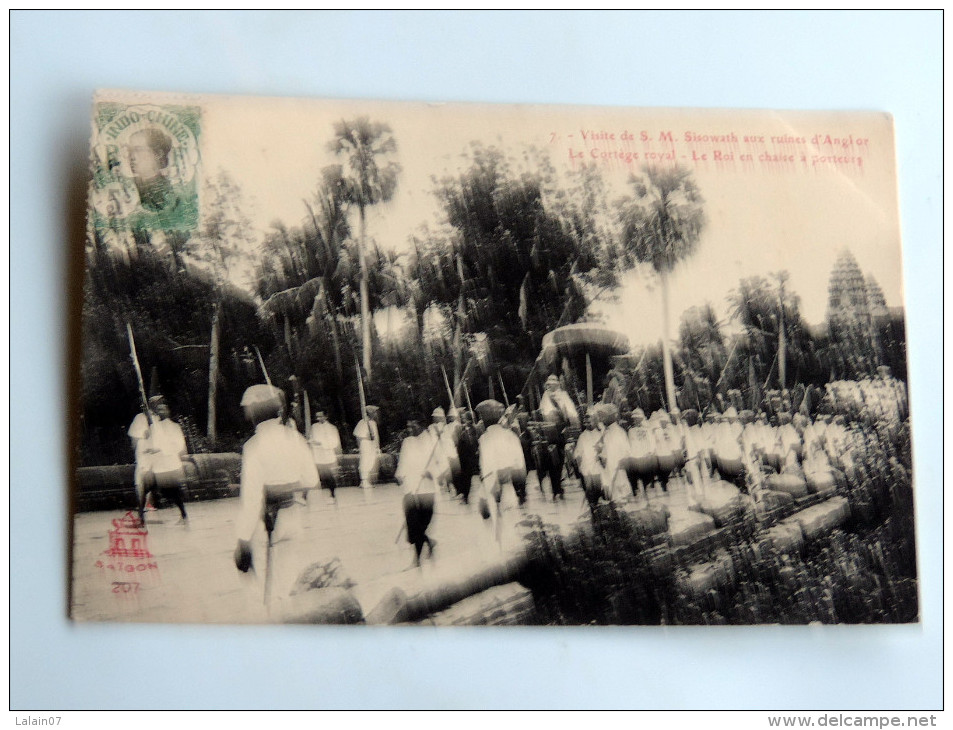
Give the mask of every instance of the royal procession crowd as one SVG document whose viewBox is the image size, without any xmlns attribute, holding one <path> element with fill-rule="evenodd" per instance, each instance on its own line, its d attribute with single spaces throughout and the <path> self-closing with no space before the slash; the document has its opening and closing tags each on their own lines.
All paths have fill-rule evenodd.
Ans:
<svg viewBox="0 0 953 730">
<path fill-rule="evenodd" d="M 862 428 L 849 416 L 859 409 L 890 425 L 907 418 L 906 386 L 882 366 L 877 376 L 859 381 L 834 381 L 806 398 L 794 409 L 788 391 L 770 391 L 757 411 L 740 408 L 740 393 L 728 392 L 732 404 L 723 409 L 656 411 L 649 416 L 626 402 L 624 377 L 611 371 L 601 400 L 586 408 L 580 393 L 573 399 L 558 376 L 549 375 L 537 409 L 529 412 L 521 395 L 511 406 L 487 399 L 473 408 L 435 407 L 429 426 L 410 420 L 398 456 L 395 477 L 402 490 L 405 538 L 414 549 L 414 564 L 419 566 L 424 546 L 432 558 L 435 542 L 427 535 L 437 501 L 447 498 L 476 503 L 483 519 L 493 521 L 499 538 L 502 493 L 510 485 L 521 508 L 527 500 L 527 473 L 535 469 L 542 494 L 546 478 L 552 500 L 564 499 L 563 479 L 577 477 L 592 510 L 601 502 L 649 501 L 653 494 L 668 492 L 670 479 L 680 478 L 690 500 L 701 501 L 714 480 L 728 482 L 757 501 L 778 490 L 796 496 L 835 489 L 852 468 L 863 445 Z M 337 427 L 319 410 L 305 438 L 287 407 L 283 390 L 264 384 L 247 388 L 240 404 L 256 431 L 243 446 L 235 555 L 237 569 L 246 572 L 253 566 L 252 537 L 263 524 L 269 544 L 281 509 L 294 504 L 297 498 L 316 499 L 316 489 L 327 489 L 332 504 L 340 481 L 341 438 Z M 188 517 L 184 503 L 186 441 L 162 396 L 153 396 L 128 429 L 136 455 L 135 482 L 139 517 L 144 526 L 146 511 L 165 497 L 179 508 L 183 522 Z M 362 488 L 369 491 L 377 481 L 380 455 L 379 408 L 367 405 L 353 433 L 358 443 L 358 469 Z"/>
</svg>

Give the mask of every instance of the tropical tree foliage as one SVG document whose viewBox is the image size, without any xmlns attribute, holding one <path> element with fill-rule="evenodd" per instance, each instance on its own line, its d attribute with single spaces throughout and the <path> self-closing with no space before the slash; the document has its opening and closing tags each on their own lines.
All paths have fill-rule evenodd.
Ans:
<svg viewBox="0 0 953 730">
<path fill-rule="evenodd" d="M 209 343 L 209 380 L 207 404 L 206 435 L 213 444 L 217 437 L 217 401 L 220 360 L 220 336 L 223 292 L 230 282 L 247 277 L 252 267 L 252 249 L 254 242 L 250 234 L 251 225 L 243 210 L 242 192 L 226 172 L 220 169 L 217 175 L 206 180 L 203 187 L 204 207 L 199 231 L 185 241 L 183 246 L 175 246 L 173 250 L 181 251 L 198 269 L 209 273 L 213 286 L 212 322 Z"/>
<path fill-rule="evenodd" d="M 270 333 L 261 326 L 251 297 L 230 285 L 220 286 L 208 273 L 191 269 L 180 271 L 172 258 L 143 245 L 132 260 L 119 259 L 105 251 L 97 252 L 89 263 L 84 288 L 82 360 L 81 454 L 86 463 L 126 463 L 133 459 L 126 431 L 141 402 L 136 377 L 131 362 L 126 323 L 133 329 L 138 356 L 149 394 L 165 394 L 174 416 L 185 424 L 191 450 L 236 450 L 247 430 L 239 404 L 243 390 L 260 379 L 250 348 L 254 343 L 267 350 L 272 348 Z M 214 446 L 199 435 L 207 413 L 209 350 L 214 309 L 220 308 L 221 330 L 219 377 L 219 423 L 223 433 Z"/>
<path fill-rule="evenodd" d="M 415 279 L 419 283 L 422 302 L 440 308 L 452 326 L 456 353 L 479 332 L 487 335 L 488 361 L 482 361 L 487 388 L 476 386 L 481 396 L 495 392 L 494 370 L 499 370 L 510 396 L 522 391 L 544 334 L 553 328 L 576 321 L 584 314 L 587 305 L 586 288 L 592 284 L 603 254 L 598 236 L 572 207 L 555 205 L 554 179 L 545 166 L 534 166 L 532 172 L 522 171 L 498 149 L 474 145 L 469 153 L 470 167 L 458 176 L 438 180 L 436 194 L 445 214 L 448 228 L 417 243 Z M 455 381 L 459 381 L 464 360 L 457 358 L 454 364 Z"/>
<path fill-rule="evenodd" d="M 659 277 L 663 308 L 662 346 L 667 400 L 671 408 L 676 407 L 674 376 L 670 349 L 669 276 L 679 262 L 693 254 L 698 245 L 704 222 L 701 196 L 694 182 L 691 171 L 678 166 L 644 166 L 641 176 L 632 176 L 630 183 L 634 194 L 620 203 L 620 216 L 623 228 L 622 239 L 625 249 L 637 262 L 648 264 Z"/>
<path fill-rule="evenodd" d="M 728 360 L 727 340 L 723 332 L 723 324 L 719 319 L 711 304 L 707 303 L 703 306 L 690 308 L 683 313 L 679 327 L 679 346 L 675 354 L 683 384 L 682 388 L 687 391 L 682 408 L 698 408 L 702 402 L 709 403 L 722 381 L 726 366 L 730 364 Z"/>
<path fill-rule="evenodd" d="M 358 255 L 361 273 L 360 286 L 362 346 L 364 370 L 369 381 L 372 375 L 371 308 L 369 290 L 370 271 L 366 235 L 366 212 L 368 207 L 390 200 L 396 189 L 400 166 L 393 158 L 397 150 L 397 144 L 390 127 L 385 124 L 371 121 L 366 116 L 348 121 L 343 120 L 335 125 L 334 138 L 327 147 L 342 160 L 342 173 L 339 179 L 349 201 L 357 207 L 359 218 Z"/>
<path fill-rule="evenodd" d="M 801 316 L 799 296 L 780 286 L 785 277 L 776 277 L 778 283 L 773 283 L 764 277 L 755 276 L 742 279 L 728 297 L 732 317 L 743 329 L 745 336 L 739 343 L 735 360 L 737 368 L 751 367 L 762 387 L 788 388 L 795 383 L 818 384 L 825 382 L 826 375 L 819 359 L 817 343 Z M 784 369 L 787 374 L 782 383 L 779 359 L 784 356 Z M 784 334 L 784 347 L 780 347 L 782 330 Z M 745 380 L 737 375 L 734 380 Z"/>
<path fill-rule="evenodd" d="M 196 449 L 235 449 L 248 431 L 238 405 L 244 387 L 263 380 L 262 363 L 272 382 L 327 412 L 347 438 L 359 414 L 357 372 L 363 359 L 368 398 L 381 407 L 385 441 L 395 439 L 409 418 L 426 419 L 434 406 L 448 403 L 447 384 L 457 405 L 489 397 L 513 399 L 520 391 L 534 397 L 533 371 L 543 335 L 554 328 L 585 319 L 594 299 L 612 297 L 625 270 L 643 265 L 661 281 L 666 325 L 659 345 L 639 346 L 618 362 L 628 403 L 649 413 L 659 408 L 722 408 L 736 390 L 755 408 L 766 390 L 796 383 L 820 385 L 834 377 L 854 377 L 871 372 L 850 340 L 808 329 L 801 316 L 798 298 L 780 275 L 742 279 L 729 298 L 729 321 L 720 320 L 712 303 L 682 312 L 674 343 L 668 332 L 667 276 L 696 250 L 704 227 L 703 202 L 690 173 L 680 168 L 645 168 L 630 180 L 631 195 L 612 204 L 599 168 L 587 165 L 561 174 L 540 149 L 511 154 L 475 143 L 466 151 L 463 172 L 433 181 L 440 221 L 420 225 L 402 247 L 382 248 L 368 233 L 367 210 L 392 197 L 400 169 L 393 159 L 397 144 L 387 126 L 360 119 L 336 125 L 330 147 L 338 162 L 321 170 L 296 222 L 275 220 L 259 241 L 251 239 L 239 188 L 224 173 L 210 180 L 201 227 L 192 236 L 131 231 L 105 236 L 91 230 L 83 318 L 83 457 L 89 464 L 131 460 L 125 430 L 140 403 L 124 328 L 132 323 L 144 372 L 167 397 Z M 902 315 L 876 320 L 881 356 L 900 378 L 906 374 Z M 251 282 L 247 293 L 235 287 L 240 280 Z"/>
</svg>

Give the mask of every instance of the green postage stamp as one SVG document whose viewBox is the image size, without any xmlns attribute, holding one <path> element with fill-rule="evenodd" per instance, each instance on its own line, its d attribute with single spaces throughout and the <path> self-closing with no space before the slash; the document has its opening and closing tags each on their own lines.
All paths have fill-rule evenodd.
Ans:
<svg viewBox="0 0 953 730">
<path fill-rule="evenodd" d="M 104 238 L 117 237 L 134 239 L 145 232 L 184 233 L 195 229 L 198 222 L 200 107 L 190 106 L 97 102 L 94 108 L 91 161 L 90 222 L 96 234 Z"/>
</svg>

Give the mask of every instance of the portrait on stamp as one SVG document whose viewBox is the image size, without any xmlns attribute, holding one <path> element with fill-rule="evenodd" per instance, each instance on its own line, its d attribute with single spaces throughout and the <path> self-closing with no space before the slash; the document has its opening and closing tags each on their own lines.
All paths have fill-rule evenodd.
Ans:
<svg viewBox="0 0 953 730">
<path fill-rule="evenodd" d="M 155 128 L 147 128 L 130 136 L 129 159 L 129 167 L 133 174 L 141 206 L 147 210 L 154 212 L 166 209 L 171 202 L 172 186 L 164 172 L 169 164 L 169 154 L 172 148 L 172 139 L 160 130 Z"/>
</svg>

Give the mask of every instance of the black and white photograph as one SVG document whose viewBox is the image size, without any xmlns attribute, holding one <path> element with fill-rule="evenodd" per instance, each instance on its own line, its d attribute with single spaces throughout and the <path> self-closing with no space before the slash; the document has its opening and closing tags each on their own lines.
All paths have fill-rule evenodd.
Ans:
<svg viewBox="0 0 953 730">
<path fill-rule="evenodd" d="M 99 91 L 93 99 L 72 508 L 68 614 L 77 622 L 467 626 L 704 626 L 780 624 L 906 624 L 920 622 L 906 337 L 893 120 L 887 113 L 708 110 L 351 101 Z"/>
</svg>

